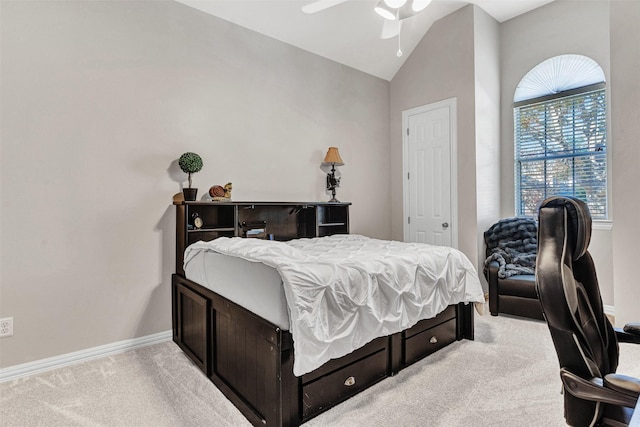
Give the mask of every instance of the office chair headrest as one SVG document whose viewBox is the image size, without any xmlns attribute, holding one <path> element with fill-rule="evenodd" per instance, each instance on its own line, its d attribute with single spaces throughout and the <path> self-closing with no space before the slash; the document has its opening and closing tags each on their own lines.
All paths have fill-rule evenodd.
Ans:
<svg viewBox="0 0 640 427">
<path fill-rule="evenodd" d="M 540 207 L 540 210 L 547 208 L 564 208 L 567 213 L 567 234 L 569 239 L 573 239 L 570 246 L 573 250 L 572 259 L 576 260 L 582 257 L 587 251 L 590 242 L 592 223 L 590 212 L 588 206 L 582 201 L 575 198 L 558 196 L 554 196 L 544 200 Z"/>
</svg>

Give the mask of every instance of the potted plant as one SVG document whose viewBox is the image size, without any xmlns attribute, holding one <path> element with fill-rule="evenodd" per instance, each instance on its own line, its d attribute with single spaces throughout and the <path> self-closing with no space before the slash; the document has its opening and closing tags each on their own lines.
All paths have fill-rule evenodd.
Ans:
<svg viewBox="0 0 640 427">
<path fill-rule="evenodd" d="M 191 174 L 199 172 L 203 168 L 203 163 L 202 159 L 198 154 L 191 152 L 186 152 L 179 157 L 178 164 L 182 171 L 188 174 L 188 178 L 189 188 L 183 188 L 184 199 L 187 201 L 195 201 L 197 194 L 197 188 L 192 188 L 192 181 Z"/>
</svg>

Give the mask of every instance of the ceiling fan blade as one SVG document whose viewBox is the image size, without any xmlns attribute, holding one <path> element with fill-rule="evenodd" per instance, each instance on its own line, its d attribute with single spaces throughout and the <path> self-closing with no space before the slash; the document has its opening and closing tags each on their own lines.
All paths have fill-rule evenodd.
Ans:
<svg viewBox="0 0 640 427">
<path fill-rule="evenodd" d="M 381 35 L 381 39 L 389 39 L 395 37 L 400 33 L 402 25 L 402 20 L 395 20 L 393 21 L 385 19 L 383 25 Z"/>
<path fill-rule="evenodd" d="M 302 11 L 305 13 L 310 14 L 318 12 L 340 4 L 345 2 L 349 0 L 317 0 L 313 2 L 306 5 L 302 6 Z"/>
</svg>

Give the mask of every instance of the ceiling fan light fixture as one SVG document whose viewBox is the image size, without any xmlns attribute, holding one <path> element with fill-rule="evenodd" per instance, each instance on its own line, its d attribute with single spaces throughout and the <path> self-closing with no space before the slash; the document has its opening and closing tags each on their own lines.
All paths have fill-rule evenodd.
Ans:
<svg viewBox="0 0 640 427">
<path fill-rule="evenodd" d="M 412 3 L 412 10 L 416 12 L 419 12 L 426 8 L 431 2 L 433 0 L 413 0 Z"/>
<path fill-rule="evenodd" d="M 403 6 L 408 1 L 406 0 L 383 0 L 386 5 L 392 8 L 399 8 Z"/>
<path fill-rule="evenodd" d="M 392 9 L 386 4 L 384 0 L 380 0 L 378 4 L 374 9 L 379 15 L 386 19 L 391 20 L 396 20 L 396 15 Z"/>
</svg>

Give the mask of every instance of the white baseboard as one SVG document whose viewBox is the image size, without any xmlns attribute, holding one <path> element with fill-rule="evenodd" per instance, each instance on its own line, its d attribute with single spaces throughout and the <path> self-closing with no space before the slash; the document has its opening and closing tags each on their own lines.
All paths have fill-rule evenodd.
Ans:
<svg viewBox="0 0 640 427">
<path fill-rule="evenodd" d="M 117 342 L 57 356 L 0 369 L 0 382 L 4 382 L 58 368 L 114 354 L 121 353 L 125 351 L 143 347 L 150 345 L 168 341 L 172 339 L 172 330 L 162 332 L 146 336 Z"/>
<path fill-rule="evenodd" d="M 605 304 L 601 307 L 604 311 L 605 316 L 609 316 L 609 321 L 615 326 L 616 313 L 616 309 L 614 306 Z"/>
<path fill-rule="evenodd" d="M 610 316 L 615 317 L 615 307 L 613 306 L 607 305 L 603 305 L 603 308 L 605 315 L 609 315 Z"/>
</svg>

